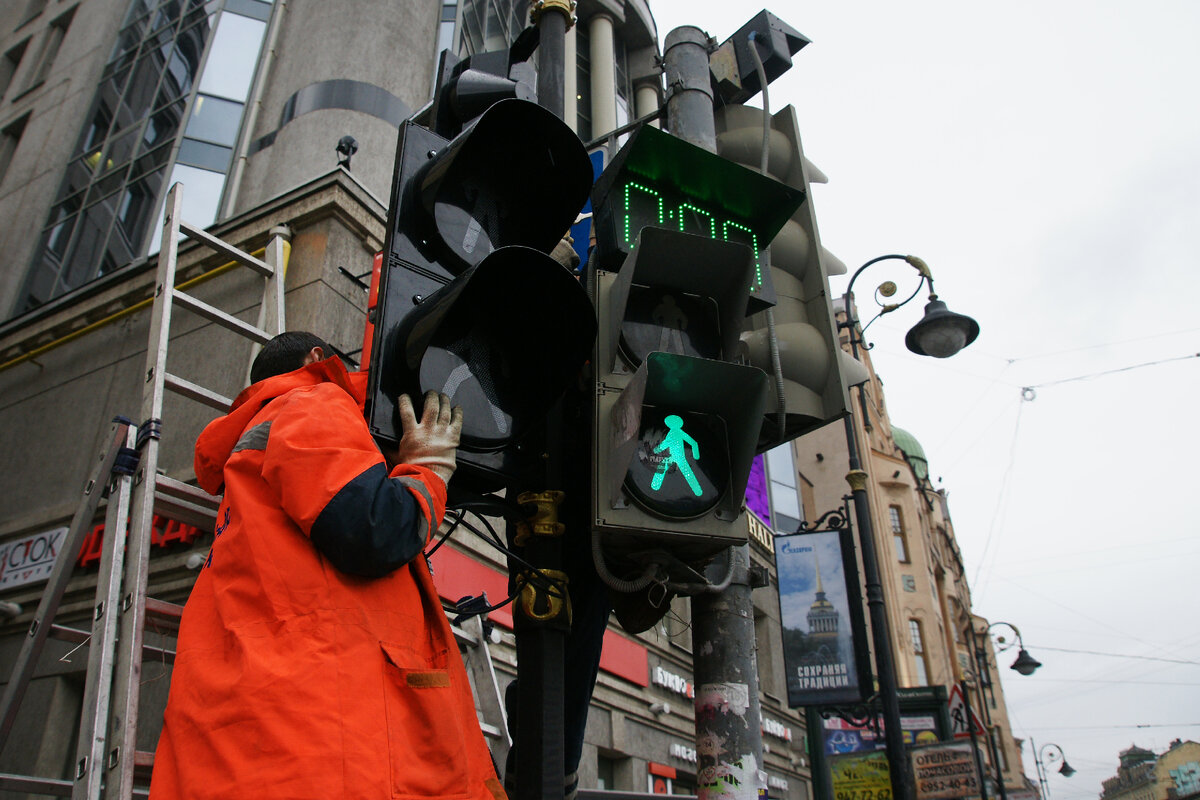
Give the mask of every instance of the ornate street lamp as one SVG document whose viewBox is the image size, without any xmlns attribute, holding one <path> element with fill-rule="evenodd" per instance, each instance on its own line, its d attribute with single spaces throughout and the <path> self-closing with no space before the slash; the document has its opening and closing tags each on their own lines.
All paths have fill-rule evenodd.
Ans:
<svg viewBox="0 0 1200 800">
<path fill-rule="evenodd" d="M 1022 675 L 1031 675 L 1041 664 L 1025 650 L 1019 629 L 1011 623 L 1000 621 L 989 625 L 986 629 L 977 631 L 972 623 L 967 626 L 971 647 L 975 660 L 979 686 L 979 700 L 984 712 L 986 726 L 988 730 L 988 745 L 992 763 L 997 772 L 997 784 L 1000 800 L 1008 800 L 1007 792 L 999 760 L 998 745 L 991 731 L 992 721 L 988 704 L 984 699 L 983 688 L 991 688 L 990 671 L 986 651 L 976 636 L 986 637 L 993 627 L 1004 626 L 1012 630 L 1016 636 L 1019 652 L 1017 659 L 1010 667 Z M 998 651 L 1002 652 L 1010 648 L 1013 644 L 1006 644 L 1005 636 L 997 636 Z M 967 687 L 964 680 L 962 688 L 965 700 L 967 696 Z"/>
<path fill-rule="evenodd" d="M 849 459 L 849 472 L 846 478 L 851 487 L 859 533 L 859 545 L 863 564 L 864 586 L 868 608 L 884 727 L 885 745 L 895 800 L 913 800 L 915 794 L 910 767 L 905 749 L 900 714 L 898 688 L 891 633 L 886 610 L 866 486 L 867 473 L 862 469 L 853 419 L 848 415 L 844 420 Z M 903 260 L 918 271 L 922 278 L 913 294 L 900 303 L 888 305 L 871 321 L 908 303 L 928 281 L 931 293 L 925 316 L 906 336 L 906 345 L 915 353 L 941 358 L 952 356 L 978 337 L 979 326 L 973 319 L 950 312 L 932 291 L 933 279 L 926 263 L 918 257 L 891 254 L 874 258 L 857 269 L 851 278 L 844 296 L 846 319 L 838 326 L 849 330 L 852 355 L 857 359 L 860 327 L 853 310 L 853 286 L 859 275 L 868 267 L 885 260 Z M 895 284 L 887 282 L 877 291 L 889 298 L 896 290 Z M 859 384 L 859 398 L 865 425 L 867 421 L 864 388 Z"/>
<path fill-rule="evenodd" d="M 1047 743 L 1038 750 L 1031 737 L 1030 744 L 1034 754 L 1035 764 L 1042 793 L 1043 800 L 1049 800 L 1049 786 L 1046 773 L 1047 765 L 1051 766 L 1056 762 L 1061 762 L 1058 772 L 1068 778 L 1075 774 L 1076 770 L 1069 765 L 1061 748 L 1057 744 Z"/>
</svg>

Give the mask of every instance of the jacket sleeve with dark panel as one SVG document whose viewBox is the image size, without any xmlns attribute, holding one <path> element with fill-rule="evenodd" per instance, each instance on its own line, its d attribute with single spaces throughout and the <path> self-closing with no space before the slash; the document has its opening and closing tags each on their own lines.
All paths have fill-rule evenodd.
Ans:
<svg viewBox="0 0 1200 800">
<path fill-rule="evenodd" d="M 337 569 L 356 576 L 375 577 L 387 575 L 422 552 L 445 513 L 446 490 L 443 480 L 427 468 L 400 464 L 390 473 L 355 401 L 342 389 L 330 382 L 290 392 L 274 401 L 266 439 L 262 476 L 279 500 L 281 507 Z"/>
</svg>

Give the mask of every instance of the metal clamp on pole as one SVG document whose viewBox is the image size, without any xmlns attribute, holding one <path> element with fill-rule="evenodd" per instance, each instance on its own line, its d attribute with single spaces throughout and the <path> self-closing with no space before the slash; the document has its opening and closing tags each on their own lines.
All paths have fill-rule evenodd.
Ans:
<svg viewBox="0 0 1200 800">
<path fill-rule="evenodd" d="M 530 621 L 543 625 L 560 624 L 569 628 L 572 616 L 570 598 L 567 591 L 568 577 L 564 571 L 548 569 L 541 569 L 534 571 L 522 571 L 516 579 L 520 588 L 519 599 L 519 608 Z"/>
<path fill-rule="evenodd" d="M 544 13 L 549 10 L 559 11 L 567 19 L 567 31 L 578 21 L 575 13 L 577 6 L 576 0 L 534 0 L 530 5 L 530 19 L 533 24 L 537 25 Z"/>
<path fill-rule="evenodd" d="M 518 523 L 514 543 L 518 546 L 526 546 L 531 536 L 560 537 L 565 531 L 565 525 L 558 521 L 558 507 L 565 498 L 565 492 L 554 490 L 539 492 L 522 492 L 516 500 L 522 506 L 531 505 L 535 507 L 526 521 Z"/>
</svg>

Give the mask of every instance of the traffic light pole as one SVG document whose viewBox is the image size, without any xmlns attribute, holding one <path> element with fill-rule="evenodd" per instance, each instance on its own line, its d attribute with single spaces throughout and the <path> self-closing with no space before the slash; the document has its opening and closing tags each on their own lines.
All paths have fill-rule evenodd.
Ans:
<svg viewBox="0 0 1200 800">
<path fill-rule="evenodd" d="M 538 0 L 533 5 L 533 14 L 539 33 L 537 56 L 538 75 L 536 88 L 538 104 L 555 114 L 560 119 L 564 117 L 565 105 L 565 35 L 573 22 L 572 3 L 568 0 Z"/>
<path fill-rule="evenodd" d="M 562 537 L 564 530 L 555 510 L 553 523 L 532 524 L 525 557 L 545 575 L 559 581 L 557 590 L 546 591 L 527 581 L 522 588 L 522 602 L 518 604 L 514 621 L 517 644 L 518 671 L 522 690 L 518 692 L 516 736 L 517 769 L 515 800 L 556 800 L 564 795 L 565 774 L 564 666 L 566 637 L 571 625 L 571 606 L 566 591 L 567 576 L 563 570 Z M 538 104 L 562 120 L 564 113 L 565 34 L 573 20 L 569 0 L 542 0 L 534 5 L 534 18 L 539 32 L 537 94 Z M 561 475 L 563 419 L 561 403 L 549 414 L 546 426 L 546 486 L 550 487 L 554 476 Z M 564 496 L 560 491 L 522 493 L 517 502 L 557 506 Z"/>
<path fill-rule="evenodd" d="M 760 788 L 765 790 L 761 730 L 761 714 L 755 647 L 754 616 L 749 545 L 732 547 L 729 584 L 718 592 L 701 593 L 692 598 L 696 725 L 697 793 L 700 800 L 719 797 L 729 800 L 748 800 L 759 797 Z M 664 60 L 668 91 L 667 116 L 670 133 L 715 154 L 716 138 L 708 60 L 709 37 L 698 28 L 687 26 L 672 30 L 665 39 Z"/>
</svg>

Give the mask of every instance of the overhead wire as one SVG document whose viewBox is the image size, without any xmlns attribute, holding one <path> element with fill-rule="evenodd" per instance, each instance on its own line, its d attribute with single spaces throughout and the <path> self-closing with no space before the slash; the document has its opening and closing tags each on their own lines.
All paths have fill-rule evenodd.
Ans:
<svg viewBox="0 0 1200 800">
<path fill-rule="evenodd" d="M 1009 449 L 1009 459 L 1002 479 L 995 512 L 993 513 L 991 522 L 977 568 L 971 584 L 981 600 L 986 589 L 979 579 L 983 569 L 987 562 L 989 548 L 995 533 L 1004 515 L 1007 503 L 1010 498 L 1009 488 L 1016 459 L 1016 450 L 1020 431 L 1021 413 L 1025 405 L 1024 398 L 1019 406 Z"/>
</svg>

